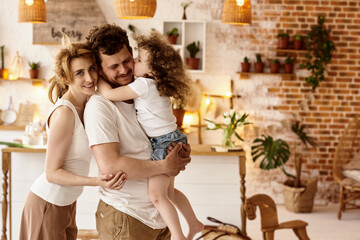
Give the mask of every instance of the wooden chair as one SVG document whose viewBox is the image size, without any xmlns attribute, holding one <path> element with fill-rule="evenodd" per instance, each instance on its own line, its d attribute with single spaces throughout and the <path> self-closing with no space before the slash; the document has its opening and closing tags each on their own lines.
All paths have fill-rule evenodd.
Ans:
<svg viewBox="0 0 360 240">
<path fill-rule="evenodd" d="M 353 158 L 354 154 L 360 152 L 360 122 L 356 117 L 349 122 L 340 139 L 336 150 L 333 162 L 333 175 L 336 181 L 340 185 L 339 198 L 338 219 L 341 219 L 342 214 L 345 210 L 354 209 L 360 208 L 360 206 L 355 203 L 355 199 L 360 199 L 360 182 L 354 180 L 343 175 L 343 166 L 349 162 Z"/>
<path fill-rule="evenodd" d="M 99 239 L 98 232 L 96 230 L 80 229 L 78 231 L 77 239 L 82 240 L 95 240 Z"/>
<path fill-rule="evenodd" d="M 279 224 L 278 219 L 276 206 L 272 198 L 267 195 L 263 194 L 257 194 L 247 199 L 246 200 L 245 207 L 246 215 L 249 220 L 254 220 L 256 217 L 256 206 L 258 206 L 260 210 L 261 218 L 261 230 L 263 233 L 263 240 L 274 240 L 274 231 L 281 229 L 292 229 L 297 237 L 301 240 L 310 240 L 307 234 L 306 230 L 307 222 L 300 220 L 296 220 L 284 222 Z"/>
</svg>

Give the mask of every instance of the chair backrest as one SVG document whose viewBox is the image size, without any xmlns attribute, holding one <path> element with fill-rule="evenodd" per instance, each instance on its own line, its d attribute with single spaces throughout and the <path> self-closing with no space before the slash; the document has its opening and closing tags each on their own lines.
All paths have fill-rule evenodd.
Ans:
<svg viewBox="0 0 360 240">
<path fill-rule="evenodd" d="M 360 151 L 360 123 L 357 118 L 353 118 L 348 124 L 342 135 L 339 140 L 336 150 L 333 162 L 333 172 L 335 180 L 340 183 L 344 178 L 342 171 L 343 170 L 343 166 L 347 163 L 353 158 L 354 154 Z"/>
</svg>

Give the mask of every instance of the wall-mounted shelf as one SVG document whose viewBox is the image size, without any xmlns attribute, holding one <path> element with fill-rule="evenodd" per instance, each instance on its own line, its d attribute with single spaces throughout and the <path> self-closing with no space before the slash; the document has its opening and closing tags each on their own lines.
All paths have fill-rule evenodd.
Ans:
<svg viewBox="0 0 360 240">
<path fill-rule="evenodd" d="M 25 130 L 25 126 L 8 125 L 7 125 L 0 125 L 0 129 L 1 131 L 5 130 L 10 131 L 23 131 Z"/>
<path fill-rule="evenodd" d="M 248 72 L 237 72 L 240 76 L 241 79 L 248 79 L 250 75 L 268 75 L 279 76 L 284 80 L 291 80 L 293 79 L 295 75 L 291 73 L 292 74 L 282 73 L 270 73 L 266 72 L 262 73 Z"/>
<path fill-rule="evenodd" d="M 21 78 L 14 80 L 4 79 L 0 78 L 0 80 L 5 81 L 12 82 L 23 81 L 32 82 L 32 85 L 36 86 L 41 85 L 42 85 L 45 80 L 43 79 L 35 79 L 25 78 Z"/>
<path fill-rule="evenodd" d="M 309 51 L 305 50 L 301 50 L 289 49 L 273 49 L 273 52 L 274 50 L 277 54 L 277 56 L 286 56 L 288 53 L 305 54 Z"/>
<path fill-rule="evenodd" d="M 186 63 L 186 58 L 189 57 L 189 53 L 186 47 L 190 43 L 200 41 L 200 50 L 196 56 L 200 58 L 199 70 L 189 70 L 189 72 L 205 72 L 205 63 L 206 41 L 206 21 L 188 20 L 177 20 L 173 21 L 163 21 L 163 33 L 166 34 L 166 32 L 170 31 L 174 28 L 177 28 L 179 32 L 179 36 L 177 40 L 177 44 L 172 46 L 178 50 L 185 63 Z"/>
</svg>

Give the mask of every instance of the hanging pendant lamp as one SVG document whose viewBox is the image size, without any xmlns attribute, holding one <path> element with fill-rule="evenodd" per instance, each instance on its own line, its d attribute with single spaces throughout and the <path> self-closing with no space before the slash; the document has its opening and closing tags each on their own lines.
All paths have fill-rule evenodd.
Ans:
<svg viewBox="0 0 360 240">
<path fill-rule="evenodd" d="M 154 16 L 156 9 L 156 0 L 114 0 L 114 7 L 118 18 L 125 19 L 144 19 L 151 18 Z"/>
<path fill-rule="evenodd" d="M 19 0 L 18 15 L 18 22 L 31 23 L 42 23 L 46 22 L 46 8 L 44 0 Z"/>
<path fill-rule="evenodd" d="M 228 24 L 242 25 L 246 25 L 251 24 L 251 1 L 249 0 L 225 0 L 224 6 L 222 14 L 222 22 Z"/>
</svg>

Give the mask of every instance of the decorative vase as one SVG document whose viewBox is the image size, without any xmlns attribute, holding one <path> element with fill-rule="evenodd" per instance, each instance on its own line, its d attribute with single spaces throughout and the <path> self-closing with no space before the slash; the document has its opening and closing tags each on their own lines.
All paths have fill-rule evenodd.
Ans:
<svg viewBox="0 0 360 240">
<path fill-rule="evenodd" d="M 222 143 L 222 147 L 227 148 L 234 148 L 235 146 L 233 139 L 232 141 L 233 134 L 234 132 L 230 130 L 226 129 L 224 129 L 224 134 Z"/>
<path fill-rule="evenodd" d="M 186 13 L 186 9 L 184 6 L 183 10 L 183 14 L 182 19 L 185 20 L 187 19 Z"/>
<path fill-rule="evenodd" d="M 175 115 L 177 127 L 180 128 L 182 127 L 184 117 L 185 113 L 185 110 L 183 109 L 174 109 L 172 110 L 173 112 L 174 117 Z"/>
</svg>

